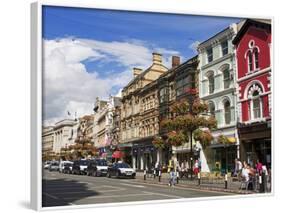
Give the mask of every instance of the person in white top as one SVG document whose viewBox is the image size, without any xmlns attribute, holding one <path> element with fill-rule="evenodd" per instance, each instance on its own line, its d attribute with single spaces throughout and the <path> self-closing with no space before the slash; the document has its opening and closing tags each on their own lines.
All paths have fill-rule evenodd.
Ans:
<svg viewBox="0 0 281 213">
<path fill-rule="evenodd" d="M 244 166 L 242 169 L 242 177 L 246 182 L 249 181 L 249 175 L 250 171 L 248 166 L 246 162 L 245 161 L 243 162 Z"/>
</svg>

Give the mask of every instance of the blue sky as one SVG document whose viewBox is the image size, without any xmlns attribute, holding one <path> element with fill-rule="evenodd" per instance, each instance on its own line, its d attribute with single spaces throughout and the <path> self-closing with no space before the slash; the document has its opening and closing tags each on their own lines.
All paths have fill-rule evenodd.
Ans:
<svg viewBox="0 0 281 213">
<path fill-rule="evenodd" d="M 132 78 L 131 69 L 136 66 L 145 69 L 151 62 L 151 53 L 155 51 L 163 54 L 164 61 L 169 68 L 171 55 L 180 55 L 182 62 L 197 54 L 191 47 L 193 43 L 203 41 L 214 35 L 239 19 L 232 18 L 154 13 L 120 11 L 93 9 L 59 7 L 54 6 L 43 6 L 43 23 L 44 55 L 45 63 L 44 72 L 46 83 L 44 89 L 45 106 L 44 115 L 46 120 L 51 119 L 55 120 L 63 117 L 66 111 L 80 111 L 80 114 L 89 113 L 96 96 L 106 97 L 110 94 L 115 94 Z M 58 88 L 57 84 L 63 85 Z"/>
</svg>

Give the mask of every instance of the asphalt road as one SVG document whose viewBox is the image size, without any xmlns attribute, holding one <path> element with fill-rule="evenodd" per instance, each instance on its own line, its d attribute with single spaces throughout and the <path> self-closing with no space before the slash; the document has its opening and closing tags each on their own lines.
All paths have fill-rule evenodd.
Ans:
<svg viewBox="0 0 281 213">
<path fill-rule="evenodd" d="M 190 198 L 200 197 L 223 196 L 231 195 L 230 193 L 220 192 L 213 192 L 201 190 L 176 187 L 170 187 L 167 185 L 153 185 L 145 183 L 141 183 L 131 179 L 121 179 L 102 177 L 94 177 L 75 175 L 63 174 L 56 172 L 50 172 L 46 170 L 43 172 L 42 189 L 43 189 L 42 200 L 43 207 L 90 204 L 111 203 L 120 202 L 143 201 Z"/>
</svg>

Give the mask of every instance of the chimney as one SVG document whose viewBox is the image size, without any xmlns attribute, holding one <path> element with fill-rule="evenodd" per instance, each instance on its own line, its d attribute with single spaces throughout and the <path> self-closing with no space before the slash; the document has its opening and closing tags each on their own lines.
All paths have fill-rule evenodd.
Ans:
<svg viewBox="0 0 281 213">
<path fill-rule="evenodd" d="M 142 71 L 142 69 L 138 68 L 133 68 L 133 74 L 134 78 L 138 76 Z"/>
<path fill-rule="evenodd" d="M 156 52 L 152 53 L 153 57 L 153 64 L 162 64 L 162 55 L 158 53 L 154 53 Z"/>
<path fill-rule="evenodd" d="M 180 65 L 180 57 L 178 56 L 172 56 L 172 68 L 176 67 Z"/>
</svg>

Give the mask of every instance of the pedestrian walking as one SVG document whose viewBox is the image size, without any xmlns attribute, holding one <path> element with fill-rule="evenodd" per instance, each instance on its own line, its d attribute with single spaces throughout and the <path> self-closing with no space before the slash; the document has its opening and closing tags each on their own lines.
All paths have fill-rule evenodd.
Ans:
<svg viewBox="0 0 281 213">
<path fill-rule="evenodd" d="M 199 171 L 199 162 L 200 161 L 196 160 L 193 167 L 193 172 L 195 175 L 196 177 L 198 175 Z"/>
<path fill-rule="evenodd" d="M 255 166 L 256 171 L 258 175 L 261 175 L 263 170 L 263 165 L 258 159 Z"/>
<path fill-rule="evenodd" d="M 170 188 L 171 186 L 175 186 L 176 176 L 176 171 L 175 173 L 174 168 L 171 168 L 170 173 L 169 184 Z"/>
</svg>

